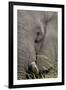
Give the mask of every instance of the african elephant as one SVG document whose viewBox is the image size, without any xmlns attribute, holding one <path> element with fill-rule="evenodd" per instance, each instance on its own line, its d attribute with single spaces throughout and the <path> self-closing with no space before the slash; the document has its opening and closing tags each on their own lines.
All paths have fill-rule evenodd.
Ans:
<svg viewBox="0 0 66 90">
<path fill-rule="evenodd" d="M 18 77 L 19 81 L 21 79 L 26 79 L 26 74 L 31 71 L 35 72 L 38 76 L 39 72 L 44 72 L 44 71 L 49 69 L 50 67 L 54 67 L 54 65 L 57 65 L 57 14 L 56 12 L 52 12 L 48 11 L 50 12 L 44 11 L 45 12 L 40 11 L 36 11 L 22 10 L 18 10 L 17 15 L 17 24 L 18 32 L 17 30 L 18 36 L 18 41 L 17 39 L 18 44 L 17 47 L 18 45 L 17 49 L 18 57 L 17 55 L 18 59 Z"/>
</svg>

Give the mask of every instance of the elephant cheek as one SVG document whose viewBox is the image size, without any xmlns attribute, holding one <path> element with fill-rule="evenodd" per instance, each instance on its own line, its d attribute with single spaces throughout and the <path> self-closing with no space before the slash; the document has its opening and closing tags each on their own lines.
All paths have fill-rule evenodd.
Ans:
<svg viewBox="0 0 66 90">
<path fill-rule="evenodd" d="M 30 39 L 28 42 L 28 40 L 24 42 L 21 42 L 18 47 L 18 79 L 26 79 L 26 71 L 28 70 L 28 66 L 33 62 L 36 60 L 35 51 L 34 45 L 32 40 L 31 42 Z"/>
</svg>

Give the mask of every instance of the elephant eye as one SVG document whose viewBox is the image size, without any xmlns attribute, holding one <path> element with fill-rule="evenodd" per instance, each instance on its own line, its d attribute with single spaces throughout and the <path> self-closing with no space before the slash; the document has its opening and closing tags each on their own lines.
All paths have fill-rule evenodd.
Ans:
<svg viewBox="0 0 66 90">
<path fill-rule="evenodd" d="M 37 32 L 37 36 L 41 35 L 40 34 L 40 32 Z"/>
<path fill-rule="evenodd" d="M 37 43 L 38 42 L 36 38 L 35 43 Z"/>
<path fill-rule="evenodd" d="M 35 44 L 36 43 L 38 42 L 37 37 L 39 37 L 40 33 L 41 32 L 37 32 L 37 36 L 35 40 Z"/>
</svg>

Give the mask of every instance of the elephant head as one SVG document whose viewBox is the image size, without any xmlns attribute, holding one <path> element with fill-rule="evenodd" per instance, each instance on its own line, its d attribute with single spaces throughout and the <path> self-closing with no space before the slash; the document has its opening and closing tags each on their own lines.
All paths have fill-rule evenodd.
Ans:
<svg viewBox="0 0 66 90">
<path fill-rule="evenodd" d="M 17 25 L 18 31 L 17 29 L 18 37 L 18 41 L 17 39 L 18 45 L 17 44 L 18 48 L 18 53 L 17 51 L 18 55 L 18 71 L 17 69 L 18 73 L 17 71 L 18 75 L 18 79 L 20 79 L 33 78 L 34 76 L 32 77 L 31 75 L 31 77 L 27 74 L 30 73 L 28 74 L 32 73 L 36 73 L 35 74 L 37 78 L 41 71 L 43 72 L 48 70 L 50 66 L 51 68 L 52 66 L 53 65 L 49 63 L 49 64 L 45 65 L 45 62 L 49 59 L 48 54 L 49 54 L 47 50 L 49 50 L 50 47 L 46 45 L 50 45 L 48 44 L 53 43 L 55 42 L 52 42 L 51 37 L 53 33 L 55 35 L 55 37 L 53 35 L 54 40 L 55 39 L 56 35 L 54 33 L 58 30 L 56 29 L 55 31 L 55 28 L 52 32 L 52 29 L 55 27 L 51 28 L 48 27 L 52 27 L 52 25 L 48 25 L 52 22 L 53 22 L 55 21 L 51 18 L 55 17 L 55 19 L 57 18 L 55 14 L 57 13 L 53 12 L 55 13 L 51 12 L 43 12 L 39 11 L 41 12 L 38 11 L 18 10 L 17 14 L 18 18 L 17 17 L 18 21 L 17 19 L 18 22 L 17 23 L 18 27 Z M 53 49 L 53 52 L 55 52 L 53 47 L 52 51 Z M 56 23 L 52 24 L 55 26 L 54 24 Z M 52 60 L 51 57 L 50 59 Z M 48 67 L 46 66 L 48 65 Z M 50 33 L 52 34 L 49 34 Z"/>
</svg>

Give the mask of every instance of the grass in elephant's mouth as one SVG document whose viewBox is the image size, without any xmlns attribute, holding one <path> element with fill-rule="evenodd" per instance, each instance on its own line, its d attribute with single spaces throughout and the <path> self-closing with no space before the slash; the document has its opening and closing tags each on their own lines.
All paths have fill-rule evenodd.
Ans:
<svg viewBox="0 0 66 90">
<path fill-rule="evenodd" d="M 57 74 L 58 76 L 57 71 L 57 67 L 55 65 L 55 69 L 51 68 L 47 70 L 49 71 L 40 72 L 37 74 L 33 72 L 26 71 L 25 75 L 25 79 L 24 77 L 25 81 L 27 79 L 38 79 L 51 78 L 57 78 Z M 18 77 L 18 80 L 24 79 L 22 77 Z M 23 76 L 21 74 L 17 76 Z"/>
<path fill-rule="evenodd" d="M 27 72 L 26 75 L 26 79 L 41 79 L 46 78 L 46 76 L 50 71 L 51 70 L 53 69 L 51 67 L 48 71 L 40 72 L 38 73 L 40 74 L 38 74 L 31 72 Z"/>
<path fill-rule="evenodd" d="M 48 58 L 42 55 L 39 55 L 37 57 L 38 60 L 37 60 L 37 63 L 36 63 L 39 68 L 39 72 L 37 73 L 36 69 L 35 68 L 33 68 L 30 66 L 28 69 L 28 70 L 26 70 L 25 72 L 21 72 L 21 73 L 19 73 L 19 75 L 18 75 L 18 80 L 21 80 L 21 79 L 44 79 L 44 78 L 57 78 L 58 75 L 58 67 L 56 63 L 52 64 L 52 63 L 50 63 L 50 60 L 49 61 Z M 21 74 L 21 73 L 23 73 Z M 24 75 L 23 74 L 24 74 Z M 23 76 L 22 75 L 23 75 Z M 23 77 L 24 76 L 24 77 Z"/>
<path fill-rule="evenodd" d="M 36 75 L 33 73 L 30 74 L 29 72 L 26 76 L 27 79 L 36 79 L 45 78 L 45 75 L 41 74 Z"/>
</svg>

